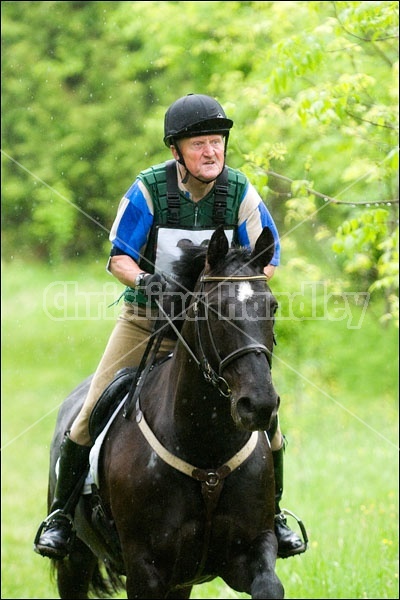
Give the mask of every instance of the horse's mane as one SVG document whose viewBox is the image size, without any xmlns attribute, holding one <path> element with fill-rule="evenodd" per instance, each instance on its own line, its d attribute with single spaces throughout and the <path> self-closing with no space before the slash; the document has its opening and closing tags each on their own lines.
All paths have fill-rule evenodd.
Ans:
<svg viewBox="0 0 400 600">
<path fill-rule="evenodd" d="M 199 246 L 187 246 L 182 249 L 182 254 L 179 260 L 174 262 L 173 269 L 176 282 L 178 287 L 187 291 L 193 291 L 196 283 L 201 273 L 205 266 L 205 262 L 207 251 L 205 246 L 201 245 Z M 237 267 L 246 263 L 250 257 L 250 253 L 247 248 L 237 247 L 229 250 L 227 255 L 223 257 L 223 264 L 227 266 L 235 262 L 238 263 Z"/>
<path fill-rule="evenodd" d="M 191 300 L 191 294 L 194 290 L 197 282 L 205 266 L 207 251 L 207 247 L 203 245 L 187 245 L 182 248 L 182 253 L 179 259 L 173 262 L 173 280 L 169 285 L 167 289 L 167 293 L 163 300 L 163 308 L 167 314 L 171 316 L 176 327 L 180 330 L 183 324 L 185 311 Z M 221 257 L 221 265 L 228 266 L 233 264 L 232 271 L 234 271 L 249 260 L 250 253 L 246 248 L 231 248 L 226 256 Z M 166 331 L 169 337 L 176 337 L 173 331 L 168 327 Z"/>
<path fill-rule="evenodd" d="M 193 291 L 196 283 L 205 265 L 205 261 L 207 250 L 206 246 L 187 246 L 182 251 L 180 259 L 174 262 L 173 269 L 175 279 L 178 285 L 179 286 L 188 291 Z"/>
</svg>

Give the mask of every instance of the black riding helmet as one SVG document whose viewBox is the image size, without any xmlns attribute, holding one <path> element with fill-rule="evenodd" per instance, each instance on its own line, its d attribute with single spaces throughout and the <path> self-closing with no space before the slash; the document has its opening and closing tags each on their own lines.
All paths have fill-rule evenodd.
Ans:
<svg viewBox="0 0 400 600">
<path fill-rule="evenodd" d="M 199 135 L 216 134 L 221 134 L 225 136 L 225 155 L 226 153 L 229 131 L 233 125 L 233 121 L 227 118 L 222 106 L 213 98 L 209 96 L 201 94 L 189 94 L 175 101 L 168 109 L 165 115 L 164 124 L 164 142 L 168 148 L 173 144 L 176 148 L 180 158 L 179 162 L 187 169 L 178 145 L 175 140 Z M 189 171 L 184 179 L 188 179 Z"/>
<path fill-rule="evenodd" d="M 196 135 L 219 133 L 227 135 L 233 125 L 233 121 L 227 118 L 222 107 L 214 98 L 200 94 L 188 94 L 174 102 L 168 109 L 165 115 L 164 128 L 164 143 L 169 147 L 173 142 L 173 140 Z"/>
</svg>

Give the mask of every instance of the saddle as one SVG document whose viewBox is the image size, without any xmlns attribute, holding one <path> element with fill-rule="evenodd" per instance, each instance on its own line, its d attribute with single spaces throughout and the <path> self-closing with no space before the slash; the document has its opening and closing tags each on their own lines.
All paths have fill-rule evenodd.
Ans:
<svg viewBox="0 0 400 600">
<path fill-rule="evenodd" d="M 92 442 L 94 443 L 108 423 L 121 400 L 131 392 L 130 396 L 132 396 L 132 387 L 135 380 L 143 371 L 142 364 L 137 367 L 128 367 L 120 369 L 116 374 L 114 378 L 104 390 L 95 405 L 89 418 L 89 432 Z M 155 367 L 162 364 L 172 357 L 172 352 L 154 362 L 149 363 L 150 370 Z M 127 418 L 127 406 L 123 415 Z M 144 374 L 147 375 L 147 368 Z M 137 382 L 137 386 L 140 387 Z"/>
<path fill-rule="evenodd" d="M 93 409 L 89 419 L 89 432 L 93 443 L 107 424 L 118 404 L 121 400 L 129 391 L 137 371 L 137 367 L 128 367 L 119 370 L 115 377 L 102 393 Z"/>
</svg>

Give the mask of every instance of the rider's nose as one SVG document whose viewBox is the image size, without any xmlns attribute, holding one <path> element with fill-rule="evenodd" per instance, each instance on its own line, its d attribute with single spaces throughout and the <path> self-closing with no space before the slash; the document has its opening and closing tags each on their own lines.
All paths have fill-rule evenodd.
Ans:
<svg viewBox="0 0 400 600">
<path fill-rule="evenodd" d="M 211 142 L 208 142 L 208 141 L 204 143 L 203 150 L 204 153 L 208 153 L 210 154 L 214 153 L 215 149 Z"/>
</svg>

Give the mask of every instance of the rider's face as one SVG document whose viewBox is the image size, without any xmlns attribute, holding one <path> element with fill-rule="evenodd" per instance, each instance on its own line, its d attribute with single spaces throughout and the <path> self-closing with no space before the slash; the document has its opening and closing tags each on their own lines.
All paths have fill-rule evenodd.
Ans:
<svg viewBox="0 0 400 600">
<path fill-rule="evenodd" d="M 185 164 L 189 172 L 202 180 L 211 181 L 217 177 L 223 168 L 224 164 L 224 151 L 225 145 L 223 136 L 219 134 L 192 137 L 179 140 L 179 147 L 185 162 Z M 171 148 L 176 159 L 179 158 L 175 148 Z"/>
</svg>

